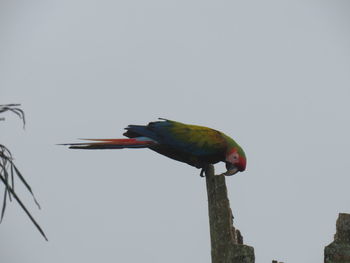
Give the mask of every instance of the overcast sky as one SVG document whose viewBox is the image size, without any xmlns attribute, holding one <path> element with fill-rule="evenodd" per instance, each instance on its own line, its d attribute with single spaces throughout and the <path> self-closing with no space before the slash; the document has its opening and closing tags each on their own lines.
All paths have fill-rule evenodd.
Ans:
<svg viewBox="0 0 350 263">
<path fill-rule="evenodd" d="M 234 223 L 242 232 L 245 243 L 254 247 L 257 263 L 264 263 L 276 259 L 286 262 L 323 262 L 323 247 L 332 241 L 338 212 L 350 212 L 349 176 L 350 118 L 350 1 L 322 0 L 183 1 L 130 1 L 34 0 L 30 1 L 0 0 L 0 103 L 22 103 L 28 122 L 25 131 L 16 116 L 6 114 L 6 122 L 1 122 L 0 143 L 6 144 L 13 152 L 18 166 L 31 185 L 43 208 L 38 210 L 27 192 L 18 184 L 17 190 L 49 237 L 49 243 L 43 239 L 17 204 L 10 204 L 0 228 L 1 262 L 11 263 L 112 262 L 150 262 L 155 263 L 210 262 L 210 243 L 205 179 L 199 177 L 199 170 L 148 150 L 74 151 L 55 144 L 75 141 L 79 138 L 119 138 L 128 124 L 145 124 L 159 117 L 212 127 L 232 136 L 245 149 L 248 160 L 247 170 L 227 179 L 228 191 L 235 218 Z M 222 172 L 225 166 L 217 164 L 217 171 Z"/>
</svg>

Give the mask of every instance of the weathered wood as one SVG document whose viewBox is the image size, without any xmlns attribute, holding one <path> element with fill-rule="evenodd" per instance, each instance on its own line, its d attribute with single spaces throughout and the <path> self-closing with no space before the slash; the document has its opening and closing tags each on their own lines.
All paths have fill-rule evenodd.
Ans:
<svg viewBox="0 0 350 263">
<path fill-rule="evenodd" d="M 324 263 L 350 263 L 350 214 L 340 213 L 336 223 L 336 233 L 334 237 L 334 241 L 332 243 L 325 247 L 324 254 Z"/>
<path fill-rule="evenodd" d="M 254 248 L 243 244 L 243 238 L 239 231 L 234 228 L 233 223 L 233 217 L 227 194 L 227 189 L 225 180 L 225 176 L 214 176 L 214 168 L 211 164 L 206 171 L 206 180 L 208 200 L 209 220 L 210 225 L 211 249 L 212 263 L 255 263 Z"/>
</svg>

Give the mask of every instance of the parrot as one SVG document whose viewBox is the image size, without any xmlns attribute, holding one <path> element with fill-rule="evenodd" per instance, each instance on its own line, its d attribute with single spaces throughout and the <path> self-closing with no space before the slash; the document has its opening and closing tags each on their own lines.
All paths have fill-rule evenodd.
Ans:
<svg viewBox="0 0 350 263">
<path fill-rule="evenodd" d="M 101 149 L 145 148 L 147 148 L 172 159 L 188 164 L 201 170 L 200 175 L 202 178 L 207 168 L 210 164 L 215 164 L 221 161 L 225 163 L 227 171 L 218 175 L 231 176 L 246 169 L 246 156 L 244 151 L 232 138 L 217 130 L 201 126 L 186 124 L 179 122 L 162 118 L 158 121 L 151 122 L 146 125 L 130 125 L 124 129 L 127 131 L 122 135 L 128 137 L 123 139 L 82 139 L 88 142 L 78 143 L 62 144 L 68 146 L 72 149 L 86 149 L 90 150 Z"/>
</svg>

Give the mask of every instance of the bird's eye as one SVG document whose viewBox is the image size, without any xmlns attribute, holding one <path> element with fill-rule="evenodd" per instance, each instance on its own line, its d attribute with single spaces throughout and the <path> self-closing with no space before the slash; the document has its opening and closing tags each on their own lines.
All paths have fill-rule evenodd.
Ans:
<svg viewBox="0 0 350 263">
<path fill-rule="evenodd" d="M 235 153 L 230 154 L 226 160 L 229 162 L 233 163 L 237 163 L 239 159 L 239 154 L 235 152 Z"/>
</svg>

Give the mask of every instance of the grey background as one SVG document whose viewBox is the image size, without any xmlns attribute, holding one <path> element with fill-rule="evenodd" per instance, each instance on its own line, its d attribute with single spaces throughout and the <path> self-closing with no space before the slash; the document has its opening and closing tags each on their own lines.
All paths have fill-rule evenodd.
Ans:
<svg viewBox="0 0 350 263">
<path fill-rule="evenodd" d="M 205 180 L 198 176 L 199 170 L 166 158 L 148 150 L 74 151 L 54 144 L 74 141 L 78 138 L 119 138 L 127 124 L 145 124 L 159 117 L 208 126 L 221 130 L 235 138 L 246 151 L 248 158 L 248 171 L 227 179 L 229 194 L 235 217 L 235 224 L 242 232 L 246 243 L 255 247 L 257 263 L 269 262 L 273 259 L 288 262 L 322 262 L 324 246 L 332 241 L 338 212 L 350 212 L 349 175 L 350 46 L 349 21 L 350 3 L 346 1 L 272 1 L 180 1 L 78 1 L 5 1 L 0 1 L 0 71 L 1 103 L 22 103 L 29 122 L 24 131 L 18 119 L 11 115 L 1 125 L 0 140 L 12 150 L 18 165 L 32 186 L 43 208 L 37 211 L 29 194 L 18 184 L 17 190 L 48 235 L 50 242 L 45 242 L 17 205 L 11 204 L 0 227 L 1 262 L 11 263 L 68 262 L 210 262 L 210 249 Z M 217 165 L 217 172 L 223 171 L 223 165 Z"/>
</svg>

